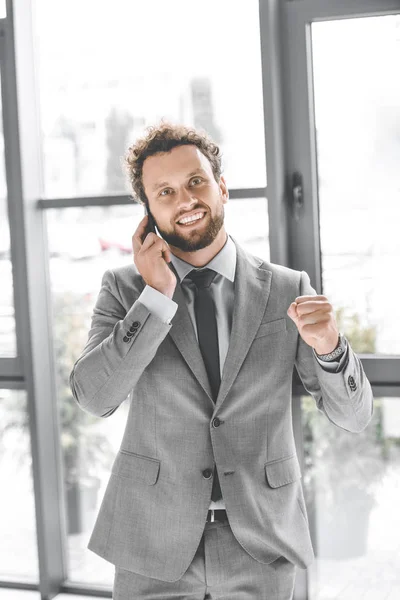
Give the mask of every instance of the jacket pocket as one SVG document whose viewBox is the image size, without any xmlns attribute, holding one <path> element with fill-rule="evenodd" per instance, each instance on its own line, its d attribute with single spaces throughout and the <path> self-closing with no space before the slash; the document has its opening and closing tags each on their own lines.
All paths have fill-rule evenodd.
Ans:
<svg viewBox="0 0 400 600">
<path fill-rule="evenodd" d="M 160 460 L 130 452 L 125 450 L 120 450 L 115 460 L 112 470 L 113 474 L 117 475 L 121 477 L 128 478 L 134 481 L 138 480 L 149 485 L 154 485 L 157 481 L 160 468 Z"/>
<path fill-rule="evenodd" d="M 268 322 L 261 323 L 259 329 L 258 329 L 254 339 L 271 334 L 286 330 L 286 321 L 285 317 L 280 319 Z"/>
<path fill-rule="evenodd" d="M 277 488 L 286 485 L 302 478 L 302 474 L 296 453 L 290 457 L 275 461 L 270 462 L 265 464 L 265 473 L 268 484 L 273 488 Z"/>
</svg>

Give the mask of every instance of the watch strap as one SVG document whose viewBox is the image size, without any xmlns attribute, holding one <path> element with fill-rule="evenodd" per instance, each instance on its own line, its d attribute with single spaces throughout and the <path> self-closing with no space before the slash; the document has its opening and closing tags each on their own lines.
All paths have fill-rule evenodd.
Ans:
<svg viewBox="0 0 400 600">
<path fill-rule="evenodd" d="M 315 353 L 318 358 L 319 359 L 325 362 L 329 362 L 338 360 L 344 353 L 346 349 L 346 342 L 344 337 L 339 333 L 339 339 L 338 343 L 336 347 L 332 352 L 325 354 L 319 354 L 314 350 Z"/>
</svg>

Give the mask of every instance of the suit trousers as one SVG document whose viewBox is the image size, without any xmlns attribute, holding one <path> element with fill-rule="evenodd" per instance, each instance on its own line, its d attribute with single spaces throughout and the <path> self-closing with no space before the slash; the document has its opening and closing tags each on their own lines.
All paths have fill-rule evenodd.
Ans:
<svg viewBox="0 0 400 600">
<path fill-rule="evenodd" d="M 270 564 L 262 564 L 255 560 L 243 549 L 234 536 L 227 520 L 206 523 L 204 532 L 192 562 L 182 577 L 173 583 L 147 577 L 116 567 L 112 600 L 292 600 L 297 566 L 282 556 Z"/>
</svg>

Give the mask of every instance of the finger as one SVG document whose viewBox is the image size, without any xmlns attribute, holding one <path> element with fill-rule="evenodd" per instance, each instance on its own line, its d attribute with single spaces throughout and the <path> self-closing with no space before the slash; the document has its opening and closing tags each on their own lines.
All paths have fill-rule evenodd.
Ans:
<svg viewBox="0 0 400 600">
<path fill-rule="evenodd" d="M 171 255 L 170 250 L 165 241 L 164 243 L 164 247 L 162 251 L 163 256 L 166 261 L 166 262 L 170 263 L 171 261 Z"/>
<path fill-rule="evenodd" d="M 145 215 L 145 216 L 140 222 L 135 232 L 132 237 L 132 243 L 133 249 L 135 253 L 139 251 L 142 246 L 144 233 L 145 234 L 148 223 L 148 215 Z"/>
<path fill-rule="evenodd" d="M 148 219 L 149 219 L 148 215 L 145 215 L 139 223 L 136 230 L 135 234 L 143 235 L 148 226 Z"/>
<path fill-rule="evenodd" d="M 316 338 L 322 338 L 326 333 L 326 326 L 330 319 L 324 321 L 324 320 L 317 322 L 319 323 L 300 325 L 301 334 L 303 335 L 305 334 L 310 335 Z"/>
<path fill-rule="evenodd" d="M 332 308 L 331 304 L 327 301 L 321 301 L 309 301 L 302 303 L 297 306 L 297 311 L 298 315 L 306 314 L 322 310 L 327 312 L 331 310 Z"/>
<path fill-rule="evenodd" d="M 322 300 L 326 301 L 328 300 L 326 296 L 322 295 L 302 295 L 304 296 L 299 296 L 295 298 L 295 302 L 298 304 L 312 300 L 318 300 L 316 301 Z"/>
<path fill-rule="evenodd" d="M 163 239 L 162 238 L 163 246 L 163 250 L 162 248 L 163 256 L 167 262 L 171 262 L 171 253 L 170 248 L 167 242 Z"/>
<path fill-rule="evenodd" d="M 325 311 L 317 311 L 301 315 L 298 318 L 300 326 L 311 324 L 317 324 L 322 322 L 327 323 L 332 317 Z"/>
<path fill-rule="evenodd" d="M 158 244 L 157 249 L 161 248 L 163 244 L 163 240 L 155 233 L 153 232 L 149 232 L 146 237 L 142 244 L 141 252 L 147 251 L 147 250 L 154 245 Z"/>
</svg>

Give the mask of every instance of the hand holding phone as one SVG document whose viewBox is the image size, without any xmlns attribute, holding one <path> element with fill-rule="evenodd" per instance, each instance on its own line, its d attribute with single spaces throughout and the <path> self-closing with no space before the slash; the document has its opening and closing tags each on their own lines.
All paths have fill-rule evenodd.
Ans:
<svg viewBox="0 0 400 600">
<path fill-rule="evenodd" d="M 139 224 L 132 238 L 132 244 L 134 256 L 134 262 L 145 283 L 172 299 L 177 281 L 176 276 L 168 264 L 171 260 L 169 245 L 155 231 L 155 225 L 154 220 L 150 212 L 145 208 L 146 215 Z"/>
</svg>

